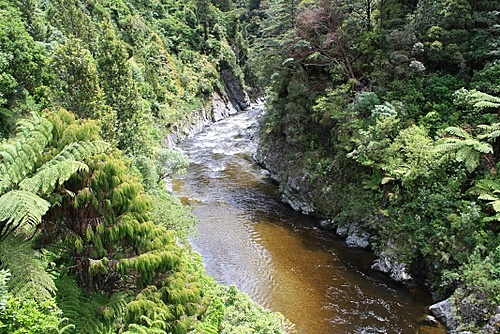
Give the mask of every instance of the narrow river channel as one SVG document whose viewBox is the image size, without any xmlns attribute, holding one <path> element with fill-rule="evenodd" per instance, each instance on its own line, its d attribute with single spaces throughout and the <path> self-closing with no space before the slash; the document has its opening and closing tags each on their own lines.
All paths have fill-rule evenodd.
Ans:
<svg viewBox="0 0 500 334">
<path fill-rule="evenodd" d="M 222 284 L 234 284 L 257 302 L 273 311 L 279 311 L 295 324 L 298 333 L 312 334 L 343 333 L 445 333 L 442 329 L 422 325 L 418 322 L 423 316 L 430 301 L 423 291 L 411 291 L 388 280 L 384 275 L 373 272 L 369 268 L 374 256 L 368 251 L 347 248 L 342 240 L 330 232 L 318 229 L 318 221 L 294 211 L 281 202 L 276 183 L 251 159 L 256 147 L 254 135 L 256 121 L 263 108 L 254 105 L 249 110 L 214 124 L 202 132 L 180 144 L 192 162 L 186 174 L 173 181 L 173 191 L 187 204 L 191 206 L 199 221 L 198 232 L 191 240 L 194 247 L 202 256 L 208 273 Z"/>
</svg>

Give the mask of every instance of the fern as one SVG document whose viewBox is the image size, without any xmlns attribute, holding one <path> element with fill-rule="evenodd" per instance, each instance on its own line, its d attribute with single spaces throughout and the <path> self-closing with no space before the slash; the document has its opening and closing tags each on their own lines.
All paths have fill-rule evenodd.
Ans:
<svg viewBox="0 0 500 334">
<path fill-rule="evenodd" d="M 500 137 L 500 123 L 494 123 L 490 125 L 478 125 L 478 128 L 482 130 L 484 133 L 478 136 L 478 138 L 483 139 L 488 139 L 493 141 L 497 139 L 496 138 Z"/>
<path fill-rule="evenodd" d="M 463 129 L 459 127 L 455 127 L 451 126 L 452 127 L 447 127 L 444 131 L 450 134 L 450 135 L 464 139 L 472 138 L 471 137 L 471 136 L 468 132 Z"/>
<path fill-rule="evenodd" d="M 32 248 L 30 242 L 24 242 L 20 237 L 8 237 L 0 245 L 0 257 L 2 262 L 1 269 L 8 269 L 12 275 L 8 285 L 10 293 L 16 296 L 24 298 L 29 298 L 41 301 L 50 299 L 55 295 L 56 287 L 53 278 L 47 273 L 40 253 Z"/>
<path fill-rule="evenodd" d="M 488 143 L 477 140 L 469 133 L 465 130 L 458 127 L 449 127 L 444 130 L 446 132 L 456 137 L 454 138 L 443 138 L 438 141 L 434 149 L 436 152 L 455 153 L 455 160 L 459 162 L 463 162 L 468 172 L 471 172 L 479 166 L 481 155 L 493 154 L 493 147 Z"/>
<path fill-rule="evenodd" d="M 68 180 L 73 175 L 77 172 L 83 170 L 88 170 L 88 166 L 81 162 L 90 156 L 105 152 L 109 147 L 108 143 L 101 141 L 91 141 L 87 142 L 75 142 L 66 146 L 58 155 L 38 169 L 36 174 L 32 177 L 23 180 L 19 185 L 21 189 L 33 192 L 41 191 L 46 194 L 52 192 L 57 184 L 61 184 Z"/>
<path fill-rule="evenodd" d="M 20 189 L 36 193 L 40 191 L 45 194 L 49 194 L 55 189 L 56 185 L 60 185 L 66 181 L 77 172 L 83 170 L 88 170 L 88 166 L 82 162 L 69 160 L 67 161 L 63 161 L 46 168 L 38 170 L 37 172 L 33 177 L 25 179 L 19 184 Z"/>
<path fill-rule="evenodd" d="M 72 277 L 64 275 L 56 280 L 56 285 L 58 290 L 57 297 L 57 303 L 63 312 L 63 316 L 67 317 L 71 323 L 75 324 L 78 333 L 90 333 L 88 334 L 98 333 L 102 334 L 109 333 L 117 333 L 116 328 L 121 321 L 121 319 L 125 313 L 126 306 L 129 301 L 129 294 L 124 292 L 118 292 L 110 295 L 102 293 L 96 293 L 90 294 L 88 298 L 84 296 L 83 291 Z"/>
<path fill-rule="evenodd" d="M 26 119 L 19 121 L 16 136 L 10 140 L 0 145 L 0 193 L 12 187 L 19 182 L 32 171 L 42 151 L 51 139 L 52 124 L 44 118 L 34 114 L 32 119 Z"/>
<path fill-rule="evenodd" d="M 50 203 L 33 193 L 22 190 L 12 190 L 0 196 L 0 240 L 4 238 L 12 231 L 19 228 L 27 230 L 36 226 L 40 223 L 43 215 L 47 212 L 50 207 Z"/>
</svg>

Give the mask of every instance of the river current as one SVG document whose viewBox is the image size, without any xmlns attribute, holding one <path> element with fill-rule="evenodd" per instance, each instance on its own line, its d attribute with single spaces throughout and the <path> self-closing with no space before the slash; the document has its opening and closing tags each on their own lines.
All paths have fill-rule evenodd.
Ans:
<svg viewBox="0 0 500 334">
<path fill-rule="evenodd" d="M 426 293 L 417 289 L 412 291 L 391 281 L 385 276 L 368 269 L 375 258 L 370 251 L 348 248 L 342 240 L 332 233 L 319 229 L 318 221 L 294 211 L 288 206 L 281 202 L 277 184 L 270 177 L 268 173 L 254 162 L 252 156 L 256 149 L 255 133 L 256 123 L 262 112 L 262 106 L 255 105 L 243 112 L 216 123 L 179 145 L 190 158 L 191 164 L 187 173 L 173 181 L 173 192 L 182 199 L 183 203 L 191 206 L 199 221 L 197 234 L 191 238 L 191 243 L 203 258 L 207 272 L 222 284 L 234 284 L 258 303 L 274 311 L 278 311 L 295 324 L 298 333 L 310 334 L 349 333 L 446 333 L 442 329 L 424 325 L 420 322 L 431 302 Z"/>
</svg>

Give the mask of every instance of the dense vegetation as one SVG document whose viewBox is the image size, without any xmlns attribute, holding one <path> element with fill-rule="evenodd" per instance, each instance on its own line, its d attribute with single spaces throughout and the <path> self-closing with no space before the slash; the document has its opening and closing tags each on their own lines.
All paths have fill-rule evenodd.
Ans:
<svg viewBox="0 0 500 334">
<path fill-rule="evenodd" d="M 200 260 L 185 241 L 195 221 L 175 197 L 164 190 L 164 179 L 186 168 L 187 161 L 178 151 L 164 147 L 162 141 L 169 132 L 196 117 L 194 111 L 209 110 L 214 92 L 223 96 L 227 90 L 220 75 L 225 71 L 257 95 L 265 86 L 268 110 L 263 120 L 260 156 L 281 175 L 283 191 L 290 182 L 318 216 L 329 219 L 335 227 L 354 223 L 371 234 L 375 252 L 390 254 L 415 278 L 424 278 L 438 297 L 452 296 L 461 329 L 494 331 L 499 324 L 490 322 L 500 306 L 500 241 L 498 236 L 500 215 L 500 119 L 500 19 L 495 1 L 485 0 L 334 0 L 224 0 L 82 1 L 0 0 L 0 265 L 0 333 L 110 333 L 210 333 L 283 332 L 283 320 L 257 306 L 232 287 L 220 287 L 204 273 Z"/>
<path fill-rule="evenodd" d="M 129 1 L 0 0 L 0 196 L 0 333 L 246 333 L 253 332 L 282 333 L 287 325 L 282 317 L 263 309 L 233 287 L 222 287 L 205 274 L 200 258 L 190 248 L 187 238 L 196 221 L 175 196 L 166 191 L 164 180 L 187 167 L 188 161 L 179 151 L 161 145 L 170 130 L 190 122 L 195 110 L 209 109 L 214 91 L 224 97 L 226 88 L 221 77 L 221 71 L 228 71 L 243 85 L 242 63 L 247 49 L 241 32 L 238 7 L 230 2 L 201 0 Z"/>
<path fill-rule="evenodd" d="M 500 177 L 498 171 L 500 155 L 500 40 L 498 4 L 494 1 L 442 0 L 410 1 L 401 0 L 305 1 L 264 0 L 248 14 L 261 28 L 254 33 L 252 59 L 261 84 L 267 87 L 268 108 L 264 123 L 260 156 L 265 163 L 279 173 L 283 188 L 289 187 L 314 209 L 314 214 L 329 219 L 335 227 L 355 223 L 373 236 L 373 247 L 377 253 L 393 254 L 397 261 L 402 262 L 413 277 L 423 277 L 438 297 L 453 295 L 456 315 L 463 330 L 498 332 L 498 323 L 488 323 L 500 305 Z"/>
</svg>

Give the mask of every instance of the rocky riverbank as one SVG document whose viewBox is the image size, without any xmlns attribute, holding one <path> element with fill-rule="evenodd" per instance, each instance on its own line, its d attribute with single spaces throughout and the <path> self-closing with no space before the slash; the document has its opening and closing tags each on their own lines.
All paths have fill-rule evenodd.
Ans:
<svg viewBox="0 0 500 334">
<path fill-rule="evenodd" d="M 337 234 L 345 239 L 346 244 L 350 247 L 371 248 L 377 239 L 377 232 L 370 228 L 370 220 L 378 218 L 371 216 L 361 217 L 344 221 L 340 224 L 338 219 L 329 217 L 337 217 L 335 202 L 325 203 L 331 200 L 329 185 L 324 179 L 314 177 L 310 168 L 306 168 L 305 160 L 301 153 L 294 150 L 294 145 L 290 143 L 283 143 L 278 140 L 268 141 L 259 145 L 259 149 L 255 155 L 256 161 L 269 171 L 272 178 L 278 182 L 280 188 L 282 200 L 298 211 L 320 218 L 321 226 L 326 229 L 334 230 Z M 415 283 L 415 279 L 410 273 L 408 266 L 398 255 L 396 246 L 393 241 L 388 241 L 384 246 L 376 250 L 377 258 L 372 265 L 372 269 L 385 273 L 397 282 L 410 286 Z M 472 333 L 460 330 L 460 318 L 457 309 L 463 309 L 458 299 L 453 296 L 442 301 L 436 300 L 436 304 L 429 306 L 429 314 L 426 318 L 426 323 L 432 326 L 440 322 L 447 328 L 450 333 Z M 488 325 L 482 329 L 480 333 L 493 333 L 497 330 L 500 317 L 494 316 L 490 321 Z M 333 176 L 336 171 L 332 171 Z"/>
<path fill-rule="evenodd" d="M 247 108 L 250 104 L 250 98 L 240 83 L 229 69 L 222 71 L 220 80 L 223 84 L 224 89 L 212 93 L 210 101 L 204 106 L 197 110 L 194 110 L 185 116 L 182 120 L 170 125 L 170 134 L 164 138 L 165 145 L 169 147 L 175 146 L 176 143 L 190 137 L 200 132 L 211 123 L 216 122 L 235 114 Z"/>
</svg>

